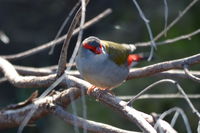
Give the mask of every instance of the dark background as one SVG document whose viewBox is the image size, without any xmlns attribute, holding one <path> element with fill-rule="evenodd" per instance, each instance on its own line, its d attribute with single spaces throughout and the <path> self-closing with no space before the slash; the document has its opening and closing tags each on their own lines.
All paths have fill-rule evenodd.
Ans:
<svg viewBox="0 0 200 133">
<path fill-rule="evenodd" d="M 8 45 L 4 44 L 0 41 L 0 55 L 8 55 L 24 51 L 50 41 L 54 39 L 60 26 L 70 11 L 77 1 L 63 0 L 6 0 L 0 0 L 0 29 L 6 33 L 10 39 L 10 43 Z M 93 35 L 103 39 L 119 42 L 132 43 L 149 41 L 149 36 L 145 25 L 142 19 L 141 19 L 135 6 L 131 0 L 127 1 L 119 0 L 91 0 L 87 8 L 86 16 L 86 20 L 93 18 L 101 12 L 108 8 L 113 8 L 113 13 L 104 19 L 84 31 L 84 37 Z M 200 52 L 199 35 L 195 35 L 191 40 L 183 40 L 169 45 L 159 46 L 155 53 L 155 57 L 153 61 L 149 62 L 145 61 L 137 66 L 140 67 L 158 62 L 181 58 L 196 54 Z M 87 111 L 88 119 L 112 125 L 121 128 L 129 130 L 136 130 L 134 125 L 119 115 L 98 102 L 94 99 L 90 97 L 86 97 L 87 103 Z M 149 113 L 154 112 L 161 113 L 175 106 L 182 108 L 187 115 L 193 131 L 196 132 L 198 120 L 189 107 L 183 99 L 170 99 L 165 100 L 139 100 L 134 103 L 134 107 L 139 110 Z M 150 23 L 154 36 L 164 29 L 164 1 L 156 0 L 152 1 L 146 0 L 139 1 L 139 3 Z M 163 37 L 161 40 L 175 37 L 192 32 L 200 27 L 200 20 L 199 18 L 200 8 L 199 2 L 167 33 L 167 37 Z M 74 132 L 73 127 L 64 123 L 63 121 L 53 116 L 48 116 L 36 122 L 37 126 L 26 128 L 24 132 L 35 133 L 55 133 Z M 24 89 L 16 88 L 7 82 L 0 84 L 0 108 L 4 107 L 9 104 L 20 102 L 27 98 L 36 88 L 30 89 Z M 61 47 L 62 46 L 57 46 L 54 51 L 53 55 L 48 55 L 49 50 L 37 54 L 29 57 L 14 61 L 12 61 L 13 64 L 36 67 L 43 67 L 57 64 Z M 150 84 L 162 78 L 148 77 L 147 78 L 135 79 L 127 82 L 113 91 L 117 95 L 134 95 Z M 191 1 L 183 0 L 168 0 L 169 12 L 168 24 L 179 15 L 179 12 L 183 10 Z M 181 85 L 186 93 L 199 94 L 200 92 L 200 85 L 188 79 L 176 79 Z M 160 94 L 175 93 L 177 92 L 177 88 L 170 84 L 163 84 L 148 93 L 158 93 Z M 181 118 L 179 118 L 175 128 L 180 132 L 186 132 Z M 82 105 L 81 100 L 77 100 L 76 103 L 79 116 L 82 116 Z M 16 132 L 17 128 L 0 130 L 3 133 L 12 133 Z M 199 100 L 192 100 L 196 108 L 200 111 Z M 75 44 L 77 36 L 74 36 L 70 44 Z M 199 70 L 200 65 L 196 65 L 190 69 Z M 63 32 L 63 34 L 67 32 L 68 24 Z M 44 91 L 47 88 L 40 88 L 40 92 Z M 69 106 L 66 111 L 72 112 Z M 144 52 L 148 52 L 149 48 L 144 50 Z M 170 120 L 171 116 L 166 118 Z"/>
</svg>

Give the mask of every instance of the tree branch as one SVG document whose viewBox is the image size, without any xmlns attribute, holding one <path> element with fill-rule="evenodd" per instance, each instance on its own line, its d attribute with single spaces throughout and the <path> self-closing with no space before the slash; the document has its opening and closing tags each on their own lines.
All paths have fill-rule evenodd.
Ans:
<svg viewBox="0 0 200 133">
<path fill-rule="evenodd" d="M 37 111 L 35 111 L 33 116 L 31 119 L 32 122 L 42 117 L 43 117 L 49 113 L 50 113 L 49 106 L 52 104 L 57 104 L 62 106 L 65 107 L 71 102 L 71 100 L 79 98 L 81 94 L 80 89 L 76 88 L 70 88 L 68 89 L 63 91 L 57 94 L 51 95 L 53 96 L 48 96 L 42 99 L 38 100 L 37 99 L 37 104 L 39 104 Z M 15 109 L 4 109 L 0 111 L 0 129 L 4 128 L 8 128 L 15 127 L 19 126 L 29 112 L 33 109 L 34 105 L 33 103 L 26 106 Z M 35 98 L 34 100 L 36 100 Z"/>
<path fill-rule="evenodd" d="M 19 75 L 13 66 L 9 62 L 2 58 L 0 58 L 0 70 L 2 70 L 5 75 L 5 76 L 13 85 L 18 87 L 21 88 L 46 87 L 53 83 L 55 80 L 57 75 L 53 74 L 46 76 L 23 76 Z M 182 68 L 184 64 L 191 65 L 198 63 L 200 63 L 200 54 L 197 54 L 192 56 L 180 59 L 169 61 L 163 62 L 148 66 L 136 69 L 131 69 L 129 75 L 127 79 L 129 80 L 130 79 L 138 78 L 150 76 L 161 72 L 166 71 L 171 69 Z M 61 85 L 67 85 L 64 79 L 61 83 Z"/>
<path fill-rule="evenodd" d="M 108 93 L 105 93 L 105 92 L 98 89 L 95 89 L 90 95 L 94 97 L 100 101 L 102 103 L 106 105 L 110 108 L 122 115 L 122 116 L 126 118 L 140 127 L 141 130 L 145 132 L 157 132 L 148 124 L 154 124 L 153 117 L 149 115 L 142 112 L 138 111 L 133 108 L 129 106 L 127 106 L 127 102 L 125 102 Z M 72 76 L 68 76 L 68 79 L 75 82 L 80 85 L 85 87 L 85 89 L 90 87 L 93 86 L 89 83 L 85 81 Z M 169 128 L 168 129 L 169 125 L 162 125 L 163 131 L 168 131 L 173 133 L 177 133 L 176 132 L 173 128 Z M 159 124 L 164 123 L 166 124 L 166 122 L 162 122 Z"/>
<path fill-rule="evenodd" d="M 65 111 L 64 110 L 62 107 L 57 106 L 53 109 L 52 113 L 61 119 L 65 121 L 65 122 L 70 124 L 73 125 L 77 124 L 78 127 L 84 128 L 84 127 L 89 131 L 97 133 L 138 133 L 140 132 L 129 131 L 121 129 L 105 124 L 97 122 L 92 121 L 90 120 L 86 120 L 84 119 L 71 114 Z M 77 121 L 76 122 L 76 123 L 73 122 Z"/>
<path fill-rule="evenodd" d="M 4 74 L 5 76 L 9 81 L 11 83 L 15 86 L 19 88 L 28 88 L 39 87 L 37 88 L 42 87 L 46 87 L 53 83 L 55 80 L 56 76 L 57 75 L 53 74 L 46 76 L 23 76 L 19 75 L 17 71 L 15 69 L 12 64 L 11 64 L 6 60 L 0 57 L 0 69 Z"/>
<path fill-rule="evenodd" d="M 39 68 L 20 66 L 14 66 L 15 68 L 20 74 L 25 75 L 43 76 L 44 76 L 55 73 L 56 69 L 57 66 L 56 66 L 52 68 L 48 67 L 50 68 Z M 171 70 L 170 70 L 154 74 L 155 75 L 151 75 L 153 76 L 172 78 L 188 78 L 188 77 L 183 70 L 173 69 Z M 72 76 L 80 77 L 80 73 L 79 72 L 75 70 L 72 70 L 67 73 L 70 75 L 74 75 Z M 200 71 L 196 71 L 192 70 L 194 71 L 190 71 L 191 74 L 195 76 L 200 77 Z M 140 68 L 132 68 L 131 71 L 136 71 Z"/>
<path fill-rule="evenodd" d="M 141 112 L 138 111 L 128 106 L 126 106 L 126 102 L 123 101 L 107 93 L 101 93 L 103 92 L 99 90 L 95 90 L 91 95 L 109 107 L 123 115 L 124 117 L 128 119 L 132 122 L 137 124 L 141 129 L 142 130 L 146 132 L 155 132 L 155 131 L 151 125 L 149 125 L 149 123 L 153 124 L 153 119 L 151 116 L 147 115 L 145 116 L 149 119 L 147 121 L 142 117 L 141 116 Z M 18 82 L 24 82 L 25 79 L 31 76 L 21 76 L 16 72 L 14 68 L 9 62 L 2 58 L 0 58 L 0 67 L 3 71 L 8 79 L 10 81 L 14 80 L 16 82 L 10 82 L 14 84 L 18 84 Z M 91 85 L 91 84 L 85 81 L 69 75 L 67 77 L 73 87 L 75 85 L 86 90 L 86 88 L 90 87 Z M 29 87 L 30 83 L 32 85 L 34 85 L 34 82 L 28 81 L 24 86 L 22 85 L 21 87 Z M 30 110 L 32 106 L 31 107 L 27 107 L 25 108 L 27 109 L 23 111 L 26 112 L 30 111 Z M 19 117 L 20 116 L 12 115 L 12 113 L 10 117 L 12 118 Z M 14 123 L 19 123 L 24 119 L 19 119 Z M 45 82 L 46 82 L 50 79 L 46 79 Z M 41 113 L 38 111 L 36 111 L 36 113 Z M 13 74 L 8 74 L 10 72 Z M 55 76 L 54 74 L 54 78 L 55 80 Z M 19 80 L 24 79 L 21 81 Z M 67 81 L 65 80 L 64 80 L 65 82 Z M 27 110 L 28 109 L 29 109 L 28 111 Z M 151 118 L 151 122 L 150 120 Z"/>
<path fill-rule="evenodd" d="M 79 88 L 70 88 L 61 92 L 56 92 L 58 93 L 51 95 L 53 96 L 48 96 L 44 98 L 39 101 L 37 101 L 37 104 L 39 104 L 39 108 L 35 112 L 31 120 L 31 122 L 32 122 L 40 118 L 45 116 L 50 113 L 52 113 L 69 124 L 74 125 L 75 125 L 74 120 L 75 118 L 79 124 L 77 125 L 81 128 L 85 127 L 82 125 L 86 124 L 87 131 L 88 130 L 92 132 L 97 132 L 116 133 L 139 133 L 137 132 L 129 131 L 121 129 L 105 124 L 84 119 L 73 115 L 65 111 L 64 111 L 62 107 L 65 107 L 71 103 L 71 100 L 75 100 L 81 96 L 81 92 Z M 6 128 L 17 127 L 21 122 L 26 114 L 31 110 L 33 106 L 32 105 L 34 104 L 30 104 L 25 107 L 21 107 L 17 109 L 11 109 L 1 110 L 0 113 L 0 129 Z"/>
<path fill-rule="evenodd" d="M 179 70 L 173 69 L 175 70 L 170 70 L 159 73 L 157 73 L 151 76 L 161 77 L 168 78 L 188 78 L 188 77 L 183 70 Z M 191 71 L 189 72 L 195 76 L 200 77 L 200 71 Z"/>
<path fill-rule="evenodd" d="M 185 64 L 190 65 L 197 64 L 195 63 L 200 63 L 200 54 L 198 54 L 184 58 L 175 60 L 167 61 L 159 63 L 144 67 L 136 69 L 131 69 L 129 75 L 127 79 L 131 79 L 145 77 L 161 72 L 166 71 L 172 69 L 183 68 L 183 67 Z"/>
</svg>

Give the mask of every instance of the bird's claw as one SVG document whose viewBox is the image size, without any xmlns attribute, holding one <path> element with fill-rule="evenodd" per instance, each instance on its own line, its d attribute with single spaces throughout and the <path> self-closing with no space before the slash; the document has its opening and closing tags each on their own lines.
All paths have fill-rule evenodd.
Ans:
<svg viewBox="0 0 200 133">
<path fill-rule="evenodd" d="M 91 93 L 92 92 L 93 92 L 96 87 L 97 86 L 92 86 L 87 89 L 87 94 L 90 95 Z"/>
</svg>

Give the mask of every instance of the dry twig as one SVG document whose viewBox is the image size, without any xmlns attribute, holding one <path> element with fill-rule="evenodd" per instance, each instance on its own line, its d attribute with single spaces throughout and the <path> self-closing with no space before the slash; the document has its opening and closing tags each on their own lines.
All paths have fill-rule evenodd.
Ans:
<svg viewBox="0 0 200 133">
<path fill-rule="evenodd" d="M 0 58 L 0 70 L 2 70 L 6 78 L 15 86 L 19 88 L 35 88 L 46 87 L 52 84 L 55 80 L 56 76 L 55 74 L 51 74 L 47 76 L 23 76 L 19 75 L 15 69 L 9 62 L 2 58 Z M 183 66 L 186 62 L 189 65 L 194 65 L 192 64 L 200 63 L 200 54 L 197 54 L 192 56 L 176 60 L 168 61 L 159 63 L 144 67 L 136 69 L 131 69 L 129 75 L 128 80 L 131 79 L 137 78 L 146 77 L 162 72 L 167 70 L 179 68 L 183 68 Z M 61 83 L 61 85 L 66 85 L 66 81 L 64 79 Z"/>
<path fill-rule="evenodd" d="M 64 72 L 66 68 L 65 68 L 67 60 L 67 54 L 69 43 L 71 39 L 73 32 L 75 28 L 78 23 L 79 20 L 81 16 L 81 8 L 79 8 L 79 9 L 75 15 L 73 20 L 72 21 L 67 33 L 67 35 L 64 41 L 60 54 L 60 56 L 58 64 L 57 77 L 60 77 Z"/>
<path fill-rule="evenodd" d="M 200 78 L 199 78 L 195 76 L 190 72 L 189 73 L 188 66 L 186 63 L 184 66 L 184 71 L 187 76 L 191 79 L 199 83 L 200 83 Z"/>
<path fill-rule="evenodd" d="M 177 94 L 144 94 L 142 95 L 135 100 L 140 100 L 145 99 L 143 100 L 148 99 L 156 99 L 154 100 L 161 99 L 183 99 L 184 97 L 183 95 Z M 188 98 L 196 100 L 200 99 L 200 95 L 198 94 L 187 94 Z M 135 95 L 132 95 L 128 96 L 116 96 L 120 99 L 125 100 L 129 100 L 134 97 L 135 97 Z"/>
<path fill-rule="evenodd" d="M 75 124 L 73 120 L 73 119 L 77 119 L 79 127 L 83 128 L 83 123 L 87 123 L 87 129 L 92 132 L 98 132 L 102 131 L 118 133 L 118 132 L 123 133 L 136 133 L 138 132 L 129 131 L 117 128 L 109 125 L 96 122 L 90 120 L 86 120 L 79 117 L 73 115 L 63 110 L 62 107 L 65 107 L 70 104 L 72 99 L 73 100 L 79 98 L 81 94 L 80 89 L 76 88 L 70 88 L 68 89 L 58 93 L 51 96 L 48 96 L 43 99 L 42 99 L 36 103 L 40 104 L 39 107 L 35 113 L 31 120 L 32 122 L 50 113 L 52 113 L 64 121 L 68 124 L 74 125 Z M 32 109 L 32 104 L 16 109 L 11 109 L 1 110 L 0 117 L 0 129 L 7 128 L 15 127 L 19 125 L 28 112 Z"/>
<path fill-rule="evenodd" d="M 183 35 L 170 39 L 165 40 L 160 42 L 156 42 L 156 45 L 160 46 L 158 45 L 163 45 L 173 43 L 178 41 L 187 39 L 191 39 L 191 37 L 192 37 L 199 34 L 200 33 L 200 29 L 198 29 L 188 34 Z M 138 47 L 144 47 L 152 45 L 151 44 L 151 42 L 142 42 L 144 43 L 140 42 L 142 43 L 136 43 L 135 46 Z"/>
<path fill-rule="evenodd" d="M 66 37 L 66 35 L 63 35 L 63 36 L 54 41 L 54 40 L 47 43 L 41 45 L 37 47 L 30 49 L 26 51 L 11 55 L 1 55 L 1 57 L 2 57 L 9 60 L 15 60 L 27 57 L 33 55 L 49 48 L 53 46 L 54 45 L 61 44 L 59 43 L 63 42 Z M 97 16 L 90 20 L 84 24 L 83 29 L 85 29 L 98 22 L 105 17 L 109 15 L 112 11 L 111 9 L 106 9 L 105 11 L 101 13 Z M 74 30 L 73 35 L 75 35 L 80 31 L 80 27 Z"/>
<path fill-rule="evenodd" d="M 179 12 L 179 16 L 174 19 L 167 27 L 154 38 L 154 42 L 155 41 L 157 40 L 161 37 L 170 29 L 185 15 L 185 13 L 187 13 L 189 9 L 190 9 L 199 1 L 197 0 L 193 0 L 180 14 Z"/>
<path fill-rule="evenodd" d="M 98 90 L 94 90 L 91 94 L 91 96 L 95 97 L 97 99 L 102 103 L 106 105 L 114 110 L 118 112 L 123 116 L 132 122 L 138 125 L 142 131 L 147 132 L 155 132 L 155 131 L 148 123 L 153 124 L 154 121 L 153 120 L 152 116 L 146 114 L 136 110 L 135 109 L 128 106 L 127 107 L 127 102 L 125 102 L 108 93 L 102 92 L 101 90 L 97 89 Z M 68 76 L 68 79 L 77 83 L 86 88 L 92 87 L 91 86 L 91 84 L 85 81 L 72 76 Z M 167 127 L 171 127 L 165 122 L 164 121 L 165 125 L 162 125 L 164 131 L 165 130 L 173 133 L 177 132 L 172 128 L 170 128 L 164 129 Z M 163 122 L 159 123 L 162 124 L 163 124 Z M 98 95 L 101 94 L 101 96 Z M 141 117 L 142 115 L 142 119 Z"/>
<path fill-rule="evenodd" d="M 86 120 L 71 114 L 65 111 L 64 110 L 62 107 L 57 106 L 52 110 L 54 111 L 52 111 L 54 115 L 55 115 L 61 119 L 63 119 L 66 123 L 70 123 L 71 125 L 75 125 L 74 120 L 75 118 L 77 123 L 76 123 L 78 127 L 83 128 L 84 128 L 85 125 L 85 127 L 88 131 L 92 132 L 107 133 L 138 133 L 140 132 L 129 131 L 121 129 L 105 124 L 89 120 Z"/>
</svg>

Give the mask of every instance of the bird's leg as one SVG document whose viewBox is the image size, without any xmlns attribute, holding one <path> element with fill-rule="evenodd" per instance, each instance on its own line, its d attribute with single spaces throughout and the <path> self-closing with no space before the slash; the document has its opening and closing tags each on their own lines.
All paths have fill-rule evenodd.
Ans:
<svg viewBox="0 0 200 133">
<path fill-rule="evenodd" d="M 91 92 L 93 92 L 96 87 L 97 86 L 92 85 L 94 86 L 92 86 L 87 89 L 87 93 L 89 96 Z"/>
<path fill-rule="evenodd" d="M 97 97 L 100 97 L 101 93 L 104 93 L 102 92 L 106 93 L 110 93 L 111 95 L 115 94 L 108 88 L 98 88 L 98 89 L 101 90 L 99 96 Z M 97 88 L 96 86 L 92 85 L 94 86 L 89 87 L 87 90 L 87 94 L 90 95 L 91 93 L 92 92 L 93 92 L 95 88 Z"/>
</svg>

